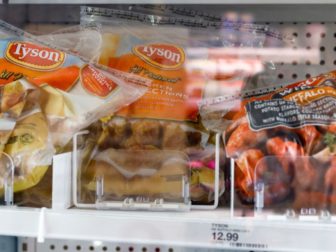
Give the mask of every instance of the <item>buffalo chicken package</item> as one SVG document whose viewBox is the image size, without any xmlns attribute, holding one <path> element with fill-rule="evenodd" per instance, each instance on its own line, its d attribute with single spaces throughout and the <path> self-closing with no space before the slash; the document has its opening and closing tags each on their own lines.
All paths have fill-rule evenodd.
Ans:
<svg viewBox="0 0 336 252">
<path fill-rule="evenodd" d="M 222 130 L 225 143 L 226 156 L 232 160 L 231 167 L 234 166 L 234 187 L 239 200 L 244 206 L 252 206 L 259 211 L 266 209 L 278 211 L 292 210 L 297 214 L 318 214 L 322 211 L 336 212 L 335 190 L 335 160 L 336 96 L 336 72 L 331 72 L 316 77 L 280 88 L 269 94 L 250 97 L 240 97 L 223 99 L 219 102 L 204 104 L 203 109 L 206 120 L 216 122 L 215 127 Z"/>
<path fill-rule="evenodd" d="M 122 109 L 114 116 L 105 120 L 102 134 L 98 142 L 98 146 L 91 158 L 91 163 L 85 167 L 87 184 L 84 188 L 95 191 L 95 179 L 104 175 L 105 197 L 120 200 L 130 197 L 142 200 L 160 198 L 168 200 L 182 200 L 182 177 L 188 177 L 191 200 L 195 203 L 209 203 L 214 200 L 215 156 L 215 143 L 213 134 L 205 129 L 200 122 L 198 107 L 198 103 L 202 98 L 206 81 L 203 75 L 187 70 L 188 59 L 186 51 L 188 45 L 189 31 L 186 26 L 153 24 L 147 15 L 139 13 L 98 8 L 82 7 L 81 23 L 86 26 L 90 24 L 94 25 L 101 24 L 102 36 L 102 44 L 100 53 L 97 58 L 98 63 L 126 73 L 131 73 L 148 79 L 153 82 L 145 95 L 134 103 Z M 221 173 L 220 186 L 219 190 L 223 192 L 223 174 Z"/>
<path fill-rule="evenodd" d="M 22 192 L 37 185 L 42 179 L 46 173 L 50 175 L 50 168 L 53 155 L 60 152 L 76 132 L 86 127 L 103 116 L 112 114 L 120 108 L 133 102 L 144 94 L 150 82 L 142 78 L 136 76 L 111 69 L 107 71 L 98 68 L 82 60 L 76 56 L 48 46 L 33 36 L 17 29 L 6 23 L 0 21 L 0 30 L 4 31 L 0 41 L 0 100 L 1 104 L 0 111 L 0 153 L 5 152 L 13 161 L 15 168 L 14 192 L 21 192 L 20 202 L 36 205 L 50 203 L 51 196 L 44 197 L 47 201 L 39 202 L 39 189 L 33 191 L 38 195 L 27 200 L 22 196 Z M 0 178 L 0 193 L 3 188 L 3 178 Z M 49 183 L 46 187 L 52 188 Z"/>
</svg>

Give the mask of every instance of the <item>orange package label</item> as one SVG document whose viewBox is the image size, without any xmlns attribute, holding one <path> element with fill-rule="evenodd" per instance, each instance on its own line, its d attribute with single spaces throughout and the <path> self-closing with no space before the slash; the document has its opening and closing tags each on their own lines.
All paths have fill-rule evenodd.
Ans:
<svg viewBox="0 0 336 252">
<path fill-rule="evenodd" d="M 149 118 L 160 119 L 177 120 L 181 121 L 185 120 L 196 121 L 198 117 L 198 103 L 202 97 L 202 93 L 205 81 L 195 75 L 190 74 L 186 69 L 187 60 L 183 48 L 173 44 L 163 43 L 154 43 L 148 44 L 135 45 L 126 54 L 122 54 L 118 57 L 110 57 L 108 61 L 108 66 L 126 72 L 136 74 L 151 80 L 152 85 L 144 96 L 134 103 L 118 112 L 120 115 L 137 117 L 138 118 Z M 103 51 L 101 58 L 107 56 L 103 56 Z"/>
<path fill-rule="evenodd" d="M 37 85 L 48 84 L 54 87 L 67 91 L 75 84 L 79 76 L 79 66 L 83 65 L 83 62 L 78 58 L 72 55 L 66 55 L 64 52 L 29 42 L 17 40 L 7 40 L 5 39 L 0 41 L 0 85 L 6 84 L 24 77 L 28 78 L 32 82 Z"/>
<path fill-rule="evenodd" d="M 0 49 L 2 46 L 2 51 L 0 54 L 0 86 L 25 77 L 32 83 L 38 86 L 42 86 L 46 84 L 67 92 L 81 93 L 76 86 L 80 86 L 88 95 L 92 95 L 98 98 L 105 99 L 117 86 L 112 80 L 108 78 L 98 70 L 91 66 L 87 65 L 77 57 L 52 48 L 50 48 L 26 41 L 14 40 L 0 40 Z"/>
<path fill-rule="evenodd" d="M 108 78 L 100 72 L 88 65 L 87 65 L 82 68 L 81 73 L 81 78 L 82 82 L 81 82 L 84 89 L 91 94 L 98 96 L 103 98 L 108 96 L 117 86 L 112 80 Z"/>
</svg>

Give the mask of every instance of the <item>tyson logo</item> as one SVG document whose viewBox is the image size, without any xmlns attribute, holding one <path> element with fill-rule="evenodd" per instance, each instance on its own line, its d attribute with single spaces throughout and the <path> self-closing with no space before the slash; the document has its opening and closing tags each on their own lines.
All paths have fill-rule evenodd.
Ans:
<svg viewBox="0 0 336 252">
<path fill-rule="evenodd" d="M 10 42 L 8 45 L 5 56 L 7 60 L 8 60 L 15 64 L 26 67 L 36 70 L 43 71 L 48 71 L 53 70 L 59 67 L 64 63 L 65 55 L 63 52 L 46 47 L 44 47 L 27 42 L 14 41 L 16 42 Z"/>
<path fill-rule="evenodd" d="M 180 68 L 183 64 L 185 60 L 185 55 L 183 49 L 174 45 L 168 44 L 151 44 L 147 45 L 141 45 L 133 47 L 133 53 L 139 57 L 146 62 L 154 66 L 162 69 L 173 70 Z"/>
</svg>

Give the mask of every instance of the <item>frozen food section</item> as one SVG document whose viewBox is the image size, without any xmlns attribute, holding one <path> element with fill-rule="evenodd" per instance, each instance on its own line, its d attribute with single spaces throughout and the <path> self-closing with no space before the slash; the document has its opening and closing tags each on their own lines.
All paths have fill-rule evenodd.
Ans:
<svg viewBox="0 0 336 252">
<path fill-rule="evenodd" d="M 10 247 L 19 252 L 78 251 L 278 251 L 336 251 L 336 113 L 336 2 L 329 0 L 318 1 L 230 0 L 209 0 L 122 1 L 2 0 L 0 6 L 0 217 L 0 235 L 12 237 L 4 240 L 4 248 Z"/>
</svg>

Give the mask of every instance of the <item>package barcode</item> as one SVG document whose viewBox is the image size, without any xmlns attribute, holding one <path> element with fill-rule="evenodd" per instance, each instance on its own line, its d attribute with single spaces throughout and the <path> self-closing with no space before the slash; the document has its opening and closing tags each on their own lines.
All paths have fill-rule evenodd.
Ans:
<svg viewBox="0 0 336 252">
<path fill-rule="evenodd" d="M 230 245 L 232 247 L 243 248 L 241 247 L 248 248 L 261 248 L 263 249 L 269 247 L 265 244 L 261 244 L 251 243 L 246 243 L 236 242 L 238 243 L 231 242 Z"/>
</svg>

